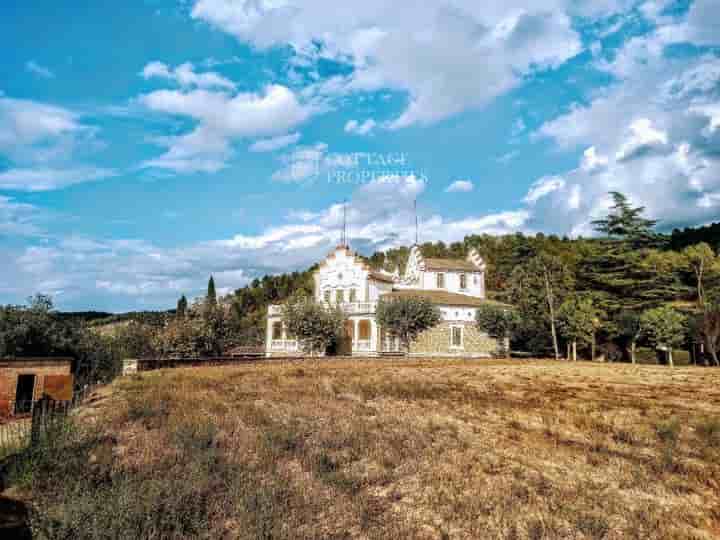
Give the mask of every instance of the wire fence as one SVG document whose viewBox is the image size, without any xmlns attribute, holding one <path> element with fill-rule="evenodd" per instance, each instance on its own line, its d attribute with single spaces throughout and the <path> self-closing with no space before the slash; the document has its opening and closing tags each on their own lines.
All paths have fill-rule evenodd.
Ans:
<svg viewBox="0 0 720 540">
<path fill-rule="evenodd" d="M 35 401 L 17 401 L 12 404 L 13 416 L 5 419 L 0 419 L 0 459 L 22 450 L 31 444 L 33 438 L 55 418 L 65 416 L 75 407 L 86 401 L 97 386 L 86 386 L 75 391 L 71 400 L 67 401 L 55 401 L 47 398 Z"/>
</svg>

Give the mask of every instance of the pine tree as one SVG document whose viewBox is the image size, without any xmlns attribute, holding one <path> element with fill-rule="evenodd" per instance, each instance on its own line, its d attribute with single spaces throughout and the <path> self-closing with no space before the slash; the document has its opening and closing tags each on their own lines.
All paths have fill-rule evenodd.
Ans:
<svg viewBox="0 0 720 540">
<path fill-rule="evenodd" d="M 626 196 L 618 192 L 609 192 L 614 202 L 606 218 L 593 221 L 592 224 L 597 232 L 604 233 L 607 237 L 632 242 L 638 247 L 651 245 L 656 243 L 658 238 L 654 231 L 657 221 L 644 218 L 645 207 L 632 207 Z"/>
</svg>

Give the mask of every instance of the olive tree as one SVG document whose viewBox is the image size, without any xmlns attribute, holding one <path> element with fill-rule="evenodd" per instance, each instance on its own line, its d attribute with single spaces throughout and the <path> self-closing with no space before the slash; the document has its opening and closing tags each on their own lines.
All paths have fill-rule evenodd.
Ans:
<svg viewBox="0 0 720 540">
<path fill-rule="evenodd" d="M 282 318 L 288 332 L 297 339 L 302 351 L 311 355 L 322 353 L 332 344 L 338 341 L 342 337 L 346 316 L 339 307 L 327 307 L 309 298 L 293 298 L 284 306 Z"/>
<path fill-rule="evenodd" d="M 641 318 L 641 325 L 643 334 L 656 349 L 663 349 L 667 351 L 667 357 L 669 365 L 673 368 L 673 349 L 684 343 L 686 330 L 686 317 L 676 310 L 668 306 L 663 306 L 645 311 Z"/>
<path fill-rule="evenodd" d="M 440 310 L 428 299 L 421 297 L 401 297 L 379 301 L 376 311 L 376 320 L 379 326 L 385 329 L 391 336 L 399 338 L 407 352 L 410 342 L 416 338 L 420 333 L 437 325 L 441 319 Z"/>
</svg>

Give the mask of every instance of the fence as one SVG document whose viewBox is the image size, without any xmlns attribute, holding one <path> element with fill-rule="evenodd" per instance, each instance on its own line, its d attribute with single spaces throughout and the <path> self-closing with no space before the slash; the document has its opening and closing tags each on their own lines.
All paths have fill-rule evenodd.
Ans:
<svg viewBox="0 0 720 540">
<path fill-rule="evenodd" d="M 65 417 L 71 409 L 84 402 L 96 387 L 92 386 L 87 386 L 74 392 L 72 400 L 68 401 L 56 401 L 46 396 L 36 402 L 15 402 L 15 409 L 18 413 L 13 419 L 0 424 L 0 458 L 12 453 L 23 449 L 40 438 L 43 432 L 56 421 Z"/>
</svg>

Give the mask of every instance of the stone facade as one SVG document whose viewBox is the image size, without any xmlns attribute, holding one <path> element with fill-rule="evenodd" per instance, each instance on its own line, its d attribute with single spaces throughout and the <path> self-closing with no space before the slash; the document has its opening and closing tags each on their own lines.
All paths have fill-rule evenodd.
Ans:
<svg viewBox="0 0 720 540">
<path fill-rule="evenodd" d="M 411 356 L 464 357 L 480 357 L 487 358 L 501 355 L 500 344 L 497 340 L 478 330 L 474 322 L 464 321 L 443 321 L 435 327 L 420 334 L 416 340 L 411 343 L 409 352 Z M 460 328 L 460 346 L 452 345 L 452 328 Z"/>
<path fill-rule="evenodd" d="M 62 400 L 72 399 L 73 378 L 71 373 L 72 359 L 66 358 L 13 358 L 15 359 L 0 360 L 0 415 L 11 415 L 15 409 L 16 395 L 18 384 L 18 380 L 21 375 L 34 375 L 32 395 L 32 402 L 39 399 L 46 393 L 55 399 Z"/>
</svg>

